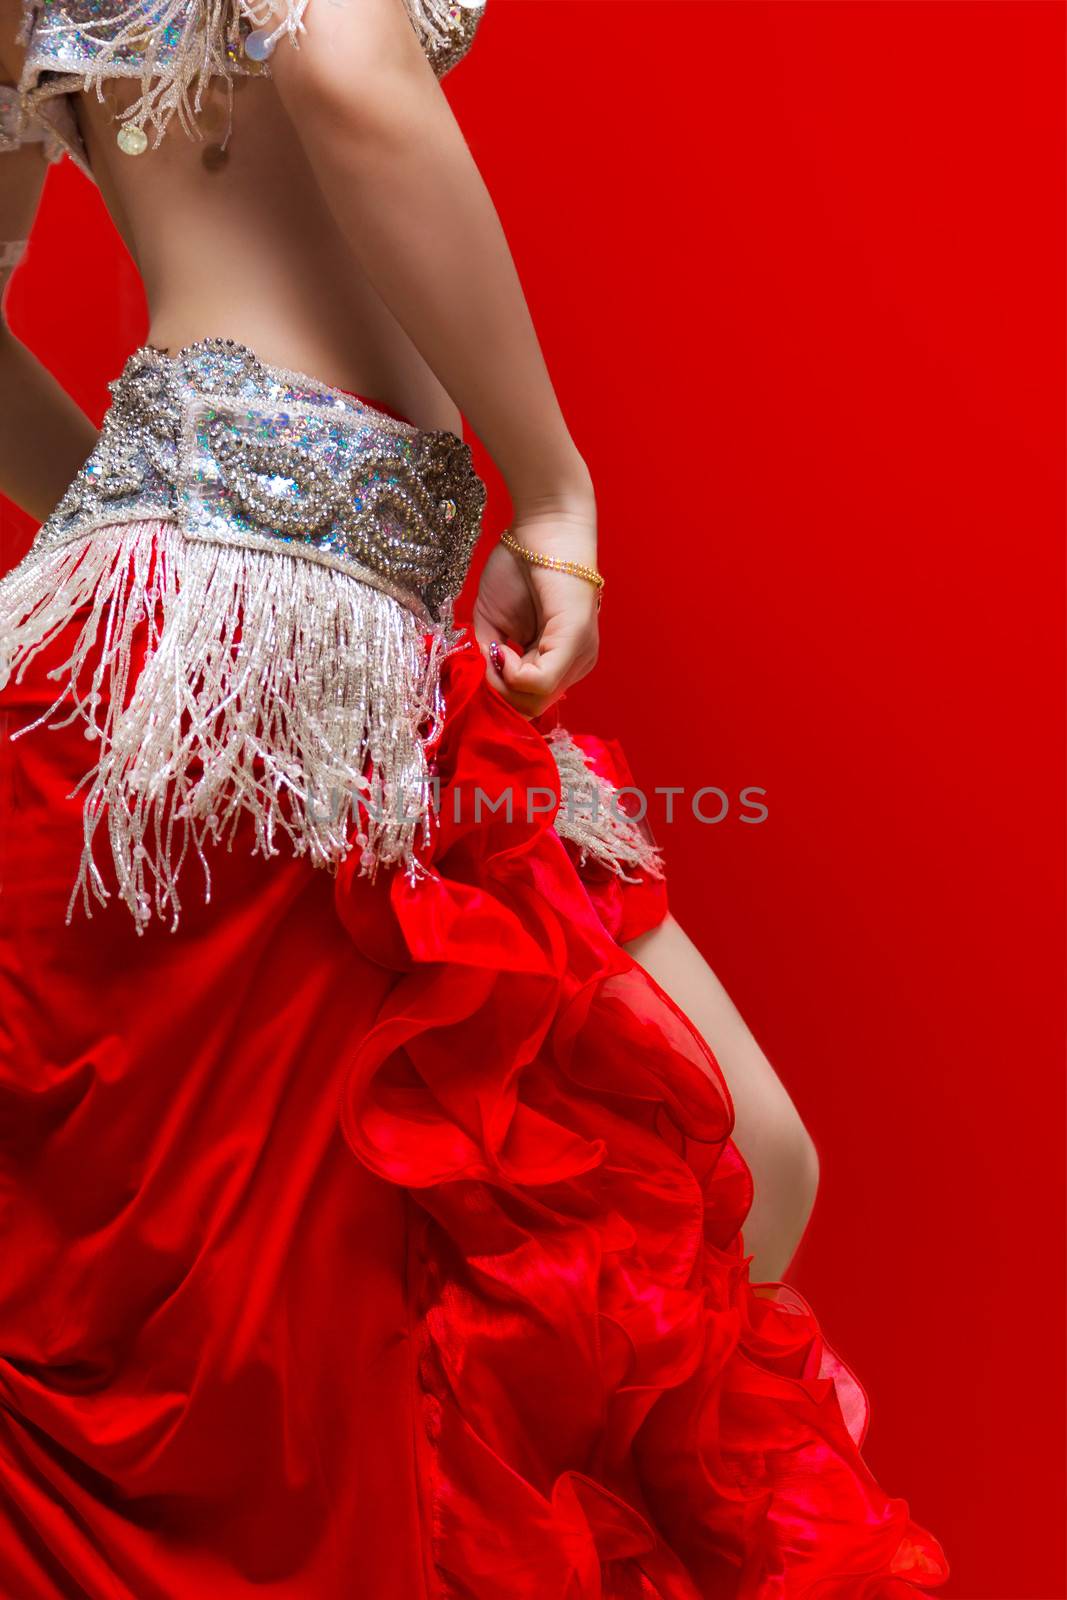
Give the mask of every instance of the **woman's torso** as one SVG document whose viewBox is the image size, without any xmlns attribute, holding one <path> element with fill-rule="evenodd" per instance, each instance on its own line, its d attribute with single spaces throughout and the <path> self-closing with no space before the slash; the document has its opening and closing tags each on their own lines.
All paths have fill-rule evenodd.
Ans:
<svg viewBox="0 0 1067 1600">
<path fill-rule="evenodd" d="M 319 193 L 315 178 L 269 77 L 251 76 L 236 79 L 229 139 L 226 85 L 215 83 L 205 98 L 201 140 L 190 138 L 173 122 L 159 147 L 138 156 L 125 155 L 116 142 L 116 111 L 137 97 L 136 82 L 110 80 L 101 104 L 93 91 L 72 96 L 77 122 L 103 200 L 141 275 L 149 308 L 148 342 L 172 351 L 207 336 L 224 336 L 252 347 L 262 359 L 386 403 L 423 428 L 460 431 L 460 412 L 358 266 Z M 21 49 L 13 43 L 20 23 L 18 0 L 0 0 L 0 76 L 17 82 L 22 66 Z M 225 139 L 226 155 L 220 163 L 217 152 Z"/>
</svg>

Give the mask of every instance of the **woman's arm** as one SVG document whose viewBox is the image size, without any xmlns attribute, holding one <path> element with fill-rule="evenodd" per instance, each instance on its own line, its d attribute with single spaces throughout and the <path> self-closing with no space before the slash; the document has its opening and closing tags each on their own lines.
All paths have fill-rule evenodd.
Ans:
<svg viewBox="0 0 1067 1600">
<path fill-rule="evenodd" d="M 488 449 L 512 496 L 516 537 L 528 547 L 592 565 L 596 563 L 595 500 L 590 476 L 562 417 L 504 234 L 487 190 L 399 0 L 313 0 L 299 48 L 278 47 L 271 72 L 329 206 L 361 267 Z M 478 610 L 479 642 L 515 640 L 520 650 L 504 650 L 503 688 L 520 708 L 534 714 L 591 666 L 596 654 L 596 598 L 581 580 L 519 566 L 512 555 L 494 551 L 495 579 Z"/>
<path fill-rule="evenodd" d="M 504 477 L 517 511 L 538 505 L 549 495 L 586 501 L 591 497 L 587 472 L 560 413 L 504 234 L 484 183 L 399 0 L 312 0 L 298 49 L 278 46 L 271 72 L 333 212 L 366 274 L 484 443 Z"/>
<path fill-rule="evenodd" d="M 97 434 L 90 421 L 56 381 L 10 330 L 5 314 L 0 319 L 0 490 L 40 522 L 47 517 L 92 449 Z M 28 237 L 47 169 L 39 145 L 30 144 L 12 152 L 0 153 L 0 252 Z M 0 268 L 0 296 L 5 291 L 10 269 Z"/>
</svg>

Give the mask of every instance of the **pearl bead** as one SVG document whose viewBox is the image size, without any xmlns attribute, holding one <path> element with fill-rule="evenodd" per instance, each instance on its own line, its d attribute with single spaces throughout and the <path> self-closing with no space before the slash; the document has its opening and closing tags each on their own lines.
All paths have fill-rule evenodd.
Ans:
<svg viewBox="0 0 1067 1600">
<path fill-rule="evenodd" d="M 267 30 L 257 30 L 248 34 L 244 41 L 244 50 L 247 57 L 252 61 L 263 62 L 273 53 L 274 42 Z"/>
<path fill-rule="evenodd" d="M 141 155 L 146 150 L 148 143 L 147 135 L 143 129 L 133 124 L 127 124 L 120 129 L 117 136 L 117 144 L 124 153 L 133 156 Z"/>
</svg>

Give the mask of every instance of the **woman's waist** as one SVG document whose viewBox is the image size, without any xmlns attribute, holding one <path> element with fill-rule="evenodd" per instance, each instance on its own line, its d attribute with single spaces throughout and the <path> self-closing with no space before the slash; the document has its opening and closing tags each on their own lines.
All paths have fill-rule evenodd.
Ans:
<svg viewBox="0 0 1067 1600">
<path fill-rule="evenodd" d="M 146 345 L 172 355 L 222 335 L 255 352 L 262 363 L 280 370 L 315 375 L 319 382 L 425 432 L 448 431 L 462 435 L 462 415 L 432 370 L 404 339 L 396 341 L 360 297 L 325 292 L 316 303 L 294 306 L 294 300 L 309 300 L 305 289 L 314 265 L 306 263 L 306 270 L 294 267 L 281 284 L 259 284 L 243 269 L 212 284 L 192 282 L 184 271 L 179 286 L 147 284 L 150 319 Z"/>
<path fill-rule="evenodd" d="M 39 534 L 32 555 L 113 524 L 153 520 L 177 522 L 189 537 L 306 557 L 372 581 L 428 620 L 436 619 L 462 585 L 480 526 L 486 492 L 461 438 L 446 430 L 423 431 L 372 403 L 299 372 L 270 365 L 233 340 L 206 339 L 171 354 L 147 345 L 133 355 L 111 387 L 112 403 L 96 448 Z"/>
<path fill-rule="evenodd" d="M 154 309 L 149 295 L 150 322 L 144 348 L 173 358 L 202 345 L 227 342 L 255 353 L 260 364 L 281 373 L 318 374 L 318 382 L 339 394 L 417 430 L 433 432 L 438 423 L 426 424 L 427 400 L 399 382 L 395 370 L 384 373 L 371 354 L 373 336 L 353 338 L 350 325 L 343 339 L 337 337 L 336 324 L 351 321 L 329 306 L 321 316 L 307 316 L 297 325 L 266 295 L 249 295 L 256 304 L 235 320 L 231 308 L 237 293 L 235 285 L 224 283 L 217 297 L 218 309 L 212 311 L 213 297 L 208 292 L 159 296 L 161 309 Z M 447 430 L 461 435 L 462 419 L 444 396 L 456 426 Z M 217 330 L 226 328 L 225 340 Z"/>
</svg>

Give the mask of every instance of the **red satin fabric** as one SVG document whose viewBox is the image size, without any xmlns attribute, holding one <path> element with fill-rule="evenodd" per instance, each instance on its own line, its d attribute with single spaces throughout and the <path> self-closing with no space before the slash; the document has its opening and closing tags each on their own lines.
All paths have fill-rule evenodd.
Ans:
<svg viewBox="0 0 1067 1600">
<path fill-rule="evenodd" d="M 936 1542 L 876 1486 L 859 1457 L 867 1401 L 792 1290 L 751 1288 L 739 1230 L 752 1194 L 717 1064 L 683 1017 L 610 936 L 627 924 L 618 886 L 582 880 L 550 823 L 452 811 L 455 789 L 555 784 L 554 765 L 539 734 L 489 692 L 476 650 L 446 663 L 447 723 L 438 753 L 443 814 L 423 881 L 385 873 L 372 886 L 347 867 L 333 880 L 298 861 L 220 854 L 210 906 L 188 893 L 182 929 L 136 936 L 123 907 L 63 926 L 80 843 L 78 800 L 67 797 L 90 756 L 76 727 L 28 735 L 6 753 L 0 929 L 0 1111 L 5 1249 L 0 1304 L 0 1589 L 11 1600 L 184 1600 L 184 1596 L 399 1600 L 884 1600 L 935 1585 L 947 1570 Z M 61 638 L 0 701 L 10 730 L 50 703 L 47 663 L 66 654 Z M 628 921 L 632 933 L 664 912 L 660 888 Z"/>
</svg>

